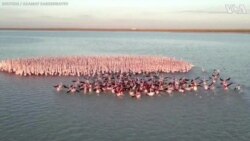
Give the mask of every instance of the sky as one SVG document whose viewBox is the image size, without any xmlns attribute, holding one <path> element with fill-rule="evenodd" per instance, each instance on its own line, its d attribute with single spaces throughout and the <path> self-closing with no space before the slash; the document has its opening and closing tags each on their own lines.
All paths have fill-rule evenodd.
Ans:
<svg viewBox="0 0 250 141">
<path fill-rule="evenodd" d="M 150 29 L 250 29 L 250 0 L 0 0 L 0 28 L 127 28 Z M 65 2 L 65 5 L 43 5 L 39 2 Z M 25 2 L 38 2 L 38 5 L 24 5 Z M 6 2 L 15 2 L 20 5 L 14 5 L 6 4 Z"/>
</svg>

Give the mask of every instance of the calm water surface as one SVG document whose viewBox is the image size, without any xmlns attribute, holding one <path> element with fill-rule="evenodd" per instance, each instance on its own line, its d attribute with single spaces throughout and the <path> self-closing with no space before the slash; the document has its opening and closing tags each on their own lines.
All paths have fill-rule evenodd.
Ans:
<svg viewBox="0 0 250 141">
<path fill-rule="evenodd" d="M 199 75 L 202 76 L 201 67 L 205 68 L 208 72 L 216 68 L 220 69 L 224 77 L 231 76 L 234 82 L 242 84 L 244 93 L 240 94 L 230 91 L 225 92 L 217 90 L 213 93 L 200 91 L 197 96 L 193 92 L 185 96 L 176 96 L 172 97 L 166 96 L 156 97 L 150 98 L 146 97 L 138 101 L 128 98 L 119 99 L 111 95 L 110 96 L 80 95 L 73 96 L 55 92 L 51 86 L 61 81 L 66 83 L 75 78 L 71 77 L 22 77 L 0 73 L 0 140 L 7 141 L 21 141 L 34 140 L 38 141 L 51 140 L 65 141 L 72 140 L 85 140 L 89 141 L 100 140 L 126 140 L 130 141 L 139 140 L 180 140 L 191 141 L 196 140 L 213 141 L 249 141 L 250 137 L 250 58 L 250 34 L 235 34 L 191 33 L 165 33 L 131 32 L 48 32 L 30 31 L 26 32 L 22 31 L 0 31 L 0 59 L 48 56 L 91 55 L 155 55 L 175 57 L 179 59 L 187 60 L 195 65 L 194 69 L 186 75 L 192 77 Z"/>
</svg>

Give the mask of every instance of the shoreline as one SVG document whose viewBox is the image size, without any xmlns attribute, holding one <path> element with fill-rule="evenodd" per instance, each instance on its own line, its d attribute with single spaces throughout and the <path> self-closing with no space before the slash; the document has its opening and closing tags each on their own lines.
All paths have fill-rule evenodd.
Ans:
<svg viewBox="0 0 250 141">
<path fill-rule="evenodd" d="M 15 31 L 13 30 L 22 31 L 88 31 L 105 32 L 164 32 L 189 33 L 241 33 L 250 34 L 250 29 L 111 29 L 93 28 L 0 28 L 0 31 L 4 30 Z"/>
</svg>

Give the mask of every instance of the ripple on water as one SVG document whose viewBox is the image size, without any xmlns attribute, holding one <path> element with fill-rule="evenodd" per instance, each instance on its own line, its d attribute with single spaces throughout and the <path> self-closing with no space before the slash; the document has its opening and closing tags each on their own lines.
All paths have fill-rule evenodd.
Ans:
<svg viewBox="0 0 250 141">
<path fill-rule="evenodd" d="M 3 46 L 0 46 L 0 59 L 16 58 L 21 57 L 54 56 L 77 55 L 116 55 L 120 54 L 147 55 L 161 55 L 171 57 L 182 58 L 190 62 L 196 66 L 188 75 L 188 77 L 203 75 L 200 71 L 200 67 L 204 67 L 207 71 L 211 71 L 215 68 L 219 68 L 224 77 L 231 76 L 235 83 L 243 84 L 244 93 L 240 95 L 236 95 L 230 92 L 215 91 L 215 95 L 199 92 L 197 96 L 193 93 L 186 96 L 166 96 L 147 98 L 137 101 L 129 98 L 119 99 L 113 96 L 90 96 L 86 95 L 78 96 L 59 94 L 54 91 L 51 86 L 60 82 L 68 83 L 74 77 L 18 77 L 11 75 L 0 73 L 0 140 L 72 140 L 87 140 L 91 141 L 102 140 L 178 140 L 192 141 L 195 140 L 248 141 L 250 137 L 250 87 L 248 73 L 250 68 L 247 62 L 249 62 L 249 35 L 237 34 L 204 34 L 182 33 L 129 33 L 107 32 L 103 33 L 99 32 L 69 32 L 65 33 L 57 32 L 13 32 L 9 33 L 0 31 L 0 35 L 3 36 Z M 22 41 L 32 41 L 32 44 L 24 44 L 20 45 L 20 39 L 15 43 L 16 38 L 22 39 L 28 38 Z M 10 45 L 7 40 L 12 42 Z"/>
</svg>

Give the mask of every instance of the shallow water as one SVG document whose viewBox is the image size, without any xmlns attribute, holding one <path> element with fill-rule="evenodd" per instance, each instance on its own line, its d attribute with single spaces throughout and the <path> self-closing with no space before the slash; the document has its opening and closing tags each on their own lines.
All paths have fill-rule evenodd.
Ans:
<svg viewBox="0 0 250 141">
<path fill-rule="evenodd" d="M 196 94 L 191 92 L 185 96 L 177 96 L 171 97 L 167 96 L 155 97 L 151 98 L 145 97 L 138 101 L 127 97 L 120 99 L 113 96 L 78 95 L 74 96 L 55 92 L 51 86 L 61 81 L 66 83 L 75 78 L 71 77 L 20 77 L 0 72 L 0 139 L 5 141 L 12 140 L 85 140 L 181 140 L 189 141 L 198 140 L 209 140 L 233 141 L 237 140 L 248 141 L 250 137 L 250 79 L 249 75 L 250 69 L 250 34 L 180 33 L 118 32 L 67 32 L 31 31 L 27 32 L 21 31 L 0 31 L 0 59 L 45 56 L 90 55 L 157 55 L 174 57 L 188 61 L 195 65 L 194 69 L 186 75 L 192 77 L 199 75 L 202 76 L 201 67 L 205 68 L 209 73 L 215 68 L 219 68 L 224 77 L 231 76 L 233 81 L 243 85 L 243 93 L 239 94 L 232 91 L 224 92 L 218 89 L 214 93 L 201 91 Z"/>
</svg>

